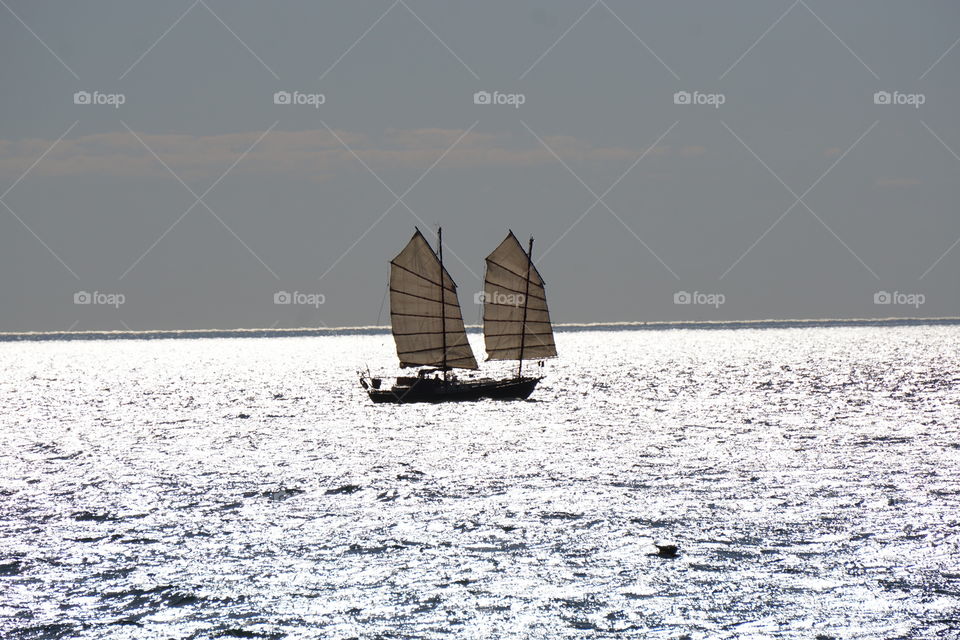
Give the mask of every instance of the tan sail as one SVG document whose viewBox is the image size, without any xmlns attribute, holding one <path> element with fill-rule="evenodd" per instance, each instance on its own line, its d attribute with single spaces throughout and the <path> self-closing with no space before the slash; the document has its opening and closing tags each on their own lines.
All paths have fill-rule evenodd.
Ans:
<svg viewBox="0 0 960 640">
<path fill-rule="evenodd" d="M 418 229 L 403 251 L 391 261 L 390 296 L 392 327 L 401 367 L 428 366 L 469 369 L 478 369 L 477 363 L 466 335 L 455 284 L 422 234 Z"/>
<path fill-rule="evenodd" d="M 547 358 L 557 356 L 542 278 L 511 230 L 506 239 L 486 258 L 486 270 L 484 290 L 484 334 L 488 360 L 514 360 Z"/>
</svg>

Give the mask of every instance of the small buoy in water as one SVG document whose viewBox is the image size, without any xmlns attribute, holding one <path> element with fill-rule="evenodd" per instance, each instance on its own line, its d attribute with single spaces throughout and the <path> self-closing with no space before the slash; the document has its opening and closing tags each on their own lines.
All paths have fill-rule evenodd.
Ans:
<svg viewBox="0 0 960 640">
<path fill-rule="evenodd" d="M 676 558 L 678 551 L 678 547 L 675 545 L 655 545 L 658 551 L 655 555 L 662 558 Z"/>
</svg>

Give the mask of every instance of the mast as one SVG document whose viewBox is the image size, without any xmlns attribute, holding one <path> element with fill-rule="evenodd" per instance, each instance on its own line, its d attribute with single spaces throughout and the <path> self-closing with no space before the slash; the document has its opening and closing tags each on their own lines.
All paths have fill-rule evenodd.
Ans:
<svg viewBox="0 0 960 640">
<path fill-rule="evenodd" d="M 530 271 L 532 263 L 532 255 L 533 237 L 531 236 L 529 242 L 527 257 L 527 268 L 526 272 L 523 314 L 520 333 L 519 359 L 518 370 L 518 378 L 521 377 L 525 343 L 527 314 L 528 310 L 528 303 L 530 280 Z"/>
<path fill-rule="evenodd" d="M 444 382 L 447 382 L 447 359 L 446 336 L 446 311 L 445 294 L 443 280 L 444 269 L 443 264 L 442 231 L 442 227 L 438 227 L 438 254 L 441 276 L 439 280 L 441 308 L 442 358 L 442 369 Z"/>
</svg>

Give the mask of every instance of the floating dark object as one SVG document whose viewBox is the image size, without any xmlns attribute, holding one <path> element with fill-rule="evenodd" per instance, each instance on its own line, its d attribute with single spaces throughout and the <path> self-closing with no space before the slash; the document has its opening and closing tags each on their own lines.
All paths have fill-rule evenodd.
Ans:
<svg viewBox="0 0 960 640">
<path fill-rule="evenodd" d="M 658 551 L 655 555 L 662 558 L 667 558 L 669 559 L 676 558 L 678 553 L 678 547 L 675 545 L 655 545 Z"/>
<path fill-rule="evenodd" d="M 240 419 L 246 419 L 250 418 L 250 414 L 243 413 L 239 413 L 237 417 Z"/>
<path fill-rule="evenodd" d="M 327 495 L 343 495 L 355 493 L 362 488 L 358 485 L 352 484 L 348 484 L 337 488 L 328 489 L 325 493 Z"/>
<path fill-rule="evenodd" d="M 293 496 L 301 494 L 305 492 L 303 489 L 295 488 L 284 488 L 274 491 L 265 491 L 262 495 L 271 500 L 284 500 Z"/>
</svg>

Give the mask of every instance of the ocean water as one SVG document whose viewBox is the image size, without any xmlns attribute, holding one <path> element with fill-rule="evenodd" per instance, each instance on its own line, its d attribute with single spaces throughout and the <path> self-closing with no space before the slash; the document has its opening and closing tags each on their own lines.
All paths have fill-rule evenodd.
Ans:
<svg viewBox="0 0 960 640">
<path fill-rule="evenodd" d="M 288 338 L 3 342 L 0 349 L 0 634 L 4 638 L 598 638 L 960 638 L 960 331 L 958 326 L 892 327 L 570 332 L 557 334 L 560 358 L 546 363 L 543 381 L 529 401 L 393 406 L 371 404 L 356 381 L 358 368 L 389 372 L 396 362 L 389 335 Z M 659 558 L 653 543 L 677 544 L 677 558 Z"/>
</svg>

